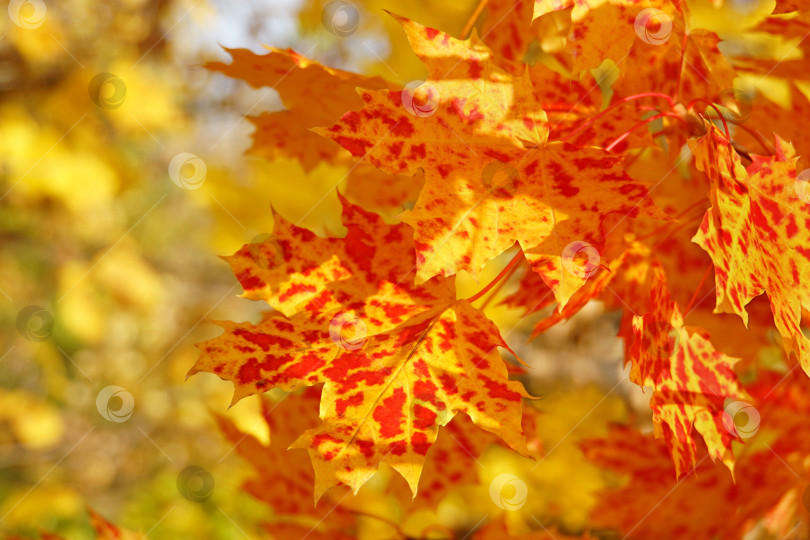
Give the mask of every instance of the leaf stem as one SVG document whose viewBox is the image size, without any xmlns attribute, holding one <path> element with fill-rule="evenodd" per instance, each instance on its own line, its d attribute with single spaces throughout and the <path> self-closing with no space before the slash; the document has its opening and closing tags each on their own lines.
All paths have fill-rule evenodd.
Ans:
<svg viewBox="0 0 810 540">
<path fill-rule="evenodd" d="M 490 295 L 486 298 L 482 304 L 479 309 L 483 311 L 490 302 L 491 302 L 501 289 L 508 281 L 512 274 L 517 270 L 518 266 L 514 265 L 509 270 L 507 274 L 499 281 L 497 286 L 493 289 Z"/>
<path fill-rule="evenodd" d="M 660 113 L 638 123 L 626 131 L 622 134 L 609 145 L 604 149 L 608 152 L 612 151 L 613 148 L 632 134 L 637 128 L 643 127 L 656 120 L 670 115 L 666 113 Z"/>
<path fill-rule="evenodd" d="M 654 92 L 648 92 L 646 93 L 641 93 L 625 97 L 603 110 L 598 112 L 581 126 L 572 132 L 562 140 L 567 141 L 579 134 L 592 125 L 600 118 L 609 112 L 628 102 L 646 97 L 657 97 L 667 100 L 670 107 L 673 107 L 675 103 L 672 97 L 666 94 Z"/>
<path fill-rule="evenodd" d="M 510 261 L 496 277 L 474 295 L 466 300 L 471 303 L 485 295 L 490 290 L 500 281 L 509 274 L 510 274 L 512 270 L 520 261 L 523 253 L 519 250 Z"/>
<path fill-rule="evenodd" d="M 756 140 L 768 154 L 774 154 L 775 150 L 772 145 L 766 141 L 760 133 L 756 130 L 737 122 L 730 120 L 733 125 L 744 130 Z"/>
<path fill-rule="evenodd" d="M 687 107 L 689 109 L 693 103 L 700 102 L 706 103 L 715 110 L 722 121 L 724 128 L 729 149 L 729 168 L 732 178 L 736 179 L 736 172 L 734 166 L 733 154 L 736 150 L 732 141 L 725 117 L 720 111 L 714 103 L 704 98 L 697 98 L 691 101 L 690 101 Z M 707 118 L 711 119 L 711 116 L 707 115 Z"/>
<path fill-rule="evenodd" d="M 713 266 L 710 262 L 698 286 L 688 304 L 684 312 L 684 318 L 690 313 L 699 293 L 704 285 L 709 274 Z"/>
<path fill-rule="evenodd" d="M 462 31 L 461 37 L 466 40 L 469 36 L 476 21 L 483 11 L 487 4 L 488 0 L 480 0 L 474 11 Z"/>
<path fill-rule="evenodd" d="M 698 215 L 694 216 L 688 220 L 680 223 L 673 229 L 669 230 L 667 235 L 659 240 L 653 245 L 653 249 L 657 248 L 677 233 L 697 220 L 702 219 L 703 213 Z"/>
<path fill-rule="evenodd" d="M 689 102 L 687 108 L 691 108 L 692 104 L 697 102 L 701 102 L 705 103 L 710 107 L 718 114 L 718 118 L 722 121 L 726 135 L 727 139 L 731 141 L 730 131 L 725 117 L 716 105 L 710 101 L 704 98 L 698 98 Z M 713 117 L 707 114 L 707 118 L 712 119 Z"/>
<path fill-rule="evenodd" d="M 656 236 L 661 233 L 668 231 L 671 227 L 673 223 L 671 222 L 662 226 L 647 234 L 641 236 L 634 239 L 636 241 L 641 241 Z M 699 205 L 707 203 L 706 199 L 700 199 L 673 217 L 676 219 L 680 219 L 693 210 L 700 207 Z M 677 222 L 677 227 L 671 232 L 675 232 L 685 225 L 694 221 L 695 217 L 694 217 L 685 222 Z"/>
</svg>

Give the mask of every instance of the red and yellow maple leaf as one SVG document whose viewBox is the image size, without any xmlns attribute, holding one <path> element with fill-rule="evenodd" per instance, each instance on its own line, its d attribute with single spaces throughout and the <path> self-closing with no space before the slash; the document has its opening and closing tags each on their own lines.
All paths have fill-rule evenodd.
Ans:
<svg viewBox="0 0 810 540">
<path fill-rule="evenodd" d="M 711 256 L 715 269 L 716 313 L 737 313 L 748 327 L 747 304 L 765 291 L 770 301 L 775 325 L 783 339 L 785 348 L 799 359 L 805 371 L 810 372 L 810 342 L 801 329 L 801 309 L 810 309 L 810 239 L 806 225 L 810 220 L 810 204 L 801 199 L 796 170 L 796 157 L 792 146 L 776 137 L 776 155 L 771 157 L 752 156 L 753 162 L 748 168 L 743 167 L 740 156 L 730 150 L 727 139 L 717 128 L 712 127 L 707 135 L 699 139 L 693 149 L 697 166 L 708 174 L 712 182 L 710 196 L 712 207 L 706 214 L 693 240 Z"/>
<path fill-rule="evenodd" d="M 677 481 L 673 480 L 671 458 L 665 444 L 628 426 L 613 426 L 607 438 L 589 440 L 580 444 L 587 457 L 597 464 L 622 476 L 615 487 L 602 493 L 591 517 L 593 527 L 615 529 L 628 539 L 669 538 L 717 538 L 723 540 L 741 540 L 755 528 L 763 528 L 775 537 L 784 538 L 796 532 L 796 516 L 807 512 L 802 507 L 802 491 L 807 488 L 807 470 L 810 442 L 805 428 L 810 381 L 802 372 L 788 373 L 761 372 L 758 381 L 745 389 L 752 395 L 756 408 L 747 403 L 741 414 L 749 416 L 745 421 L 748 436 L 760 437 L 756 430 L 764 432 L 765 444 L 752 439 L 736 460 L 734 480 L 723 467 L 708 459 L 709 455 L 701 450 L 694 473 Z M 736 425 L 736 417 L 728 419 Z"/>
<path fill-rule="evenodd" d="M 754 148 L 764 147 L 770 152 L 768 143 L 763 141 L 772 133 L 777 133 L 782 139 L 792 143 L 800 156 L 801 161 L 806 167 L 810 156 L 810 145 L 800 122 L 796 122 L 796 118 L 807 116 L 810 111 L 810 99 L 807 94 L 807 85 L 810 81 L 810 44 L 806 38 L 810 32 L 810 12 L 806 9 L 788 16 L 770 16 L 751 30 L 754 35 L 768 34 L 783 45 L 771 54 L 756 58 L 738 57 L 734 59 L 737 70 L 755 79 L 757 88 L 762 81 L 783 84 L 787 89 L 787 95 L 780 100 L 761 91 L 747 98 L 744 122 L 745 129 L 734 135 Z M 778 2 L 775 13 L 781 13 L 778 9 L 782 3 Z M 788 52 L 781 52 L 782 47 Z"/>
<path fill-rule="evenodd" d="M 716 100 L 723 92 L 732 91 L 736 73 L 730 62 L 719 49 L 720 38 L 713 32 L 698 28 L 689 28 L 686 22 L 687 14 L 677 11 L 669 14 L 672 32 L 664 43 L 652 44 L 638 38 L 618 67 L 622 74 L 613 86 L 614 91 L 623 96 L 632 95 L 653 89 L 676 98 L 684 104 L 696 99 Z"/>
<path fill-rule="evenodd" d="M 533 7 L 532 0 L 486 0 L 481 3 L 485 11 L 484 19 L 480 27 L 480 38 L 493 52 L 512 66 L 511 72 L 516 75 L 521 75 L 518 69 L 522 68 L 524 58 L 528 51 L 530 44 L 539 37 L 531 25 Z M 508 69 L 506 65 L 502 66 Z"/>
<path fill-rule="evenodd" d="M 305 171 L 309 171 L 322 161 L 332 162 L 337 159 L 339 149 L 311 132 L 310 128 L 334 122 L 346 111 L 358 107 L 362 104 L 354 89 L 359 86 L 371 89 L 392 88 L 396 86 L 378 77 L 369 77 L 331 68 L 310 60 L 290 49 L 269 48 L 269 54 L 259 55 L 245 49 L 225 49 L 233 58 L 232 63 L 210 62 L 204 67 L 244 81 L 256 88 L 271 88 L 277 91 L 287 111 L 268 112 L 248 119 L 255 125 L 254 140 L 251 153 L 268 158 L 284 157 L 298 159 Z M 326 92 L 322 91 L 325 85 L 330 89 Z"/>
<path fill-rule="evenodd" d="M 734 70 L 717 46 L 720 40 L 714 32 L 697 28 L 689 28 L 686 3 L 675 3 L 665 0 L 592 0 L 584 1 L 564 0 L 536 0 L 534 18 L 556 11 L 571 9 L 572 24 L 568 47 L 573 50 L 573 72 L 595 68 L 607 59 L 611 59 L 622 73 L 612 88 L 622 97 L 652 90 L 688 100 L 696 98 L 710 99 L 725 90 L 733 88 Z"/>
<path fill-rule="evenodd" d="M 493 433 L 520 452 L 527 453 L 521 427 L 521 399 L 528 396 L 520 383 L 508 380 L 506 367 L 497 350 L 506 346 L 494 324 L 465 300 L 456 300 L 453 281 L 439 277 L 422 286 L 414 286 L 406 255 L 414 250 L 410 229 L 404 225 L 386 225 L 379 217 L 344 202 L 347 238 L 299 243 L 300 253 L 284 248 L 284 264 L 302 270 L 291 279 L 321 279 L 308 300 L 287 311 L 299 311 L 288 318 L 279 313 L 268 315 L 260 324 L 221 322 L 226 333 L 200 345 L 202 355 L 190 372 L 208 371 L 235 383 L 234 400 L 275 387 L 287 390 L 324 383 L 319 427 L 306 431 L 293 446 L 308 449 L 316 474 L 316 500 L 333 485 L 346 484 L 356 490 L 373 475 L 381 461 L 389 464 L 406 479 L 415 494 L 424 459 L 439 430 L 459 412 L 467 413 L 476 425 Z M 345 257 L 339 270 L 351 269 L 349 275 L 340 274 L 333 262 Z M 306 232 L 291 226 L 289 234 L 303 236 Z M 243 282 L 252 275 L 246 268 L 239 275 Z M 279 299 L 270 287 L 270 304 Z"/>
<path fill-rule="evenodd" d="M 386 224 L 380 216 L 363 210 L 343 200 L 343 219 L 348 229 L 345 238 L 323 238 L 276 215 L 274 233 L 262 241 L 248 244 L 226 259 L 243 288 L 245 298 L 264 301 L 288 317 L 300 312 L 323 313 L 342 308 L 349 312 L 357 308 L 354 303 L 359 301 L 365 315 L 363 326 L 372 331 L 391 329 L 408 318 L 430 309 L 454 295 L 454 287 L 451 281 L 434 280 L 419 286 L 413 285 L 415 269 L 408 254 L 413 252 L 413 234 L 407 226 Z M 381 248 L 380 241 L 387 244 Z"/>
<path fill-rule="evenodd" d="M 734 459 L 731 449 L 732 438 L 723 422 L 723 408 L 727 399 L 740 400 L 747 397 L 741 388 L 733 367 L 737 360 L 716 351 L 709 341 L 697 333 L 691 333 L 684 327 L 681 312 L 670 296 L 663 273 L 659 267 L 651 299 L 655 311 L 633 318 L 633 328 L 636 338 L 628 354 L 633 364 L 630 379 L 640 386 L 652 386 L 651 405 L 656 436 L 665 440 L 675 463 L 676 475 L 680 477 L 690 472 L 696 464 L 696 447 L 693 429 L 700 433 L 712 458 L 721 460 L 733 473 Z"/>
<path fill-rule="evenodd" d="M 571 10 L 571 29 L 568 37 L 569 45 L 573 50 L 574 57 L 572 71 L 576 73 L 595 68 L 608 58 L 618 62 L 626 56 L 635 39 L 635 33 L 630 31 L 636 16 L 649 2 L 629 0 L 588 0 L 584 1 L 564 0 L 535 0 L 533 16 L 535 19 L 556 11 Z M 664 1 L 656 4 L 664 5 Z"/>
<path fill-rule="evenodd" d="M 417 280 L 424 281 L 435 275 L 451 275 L 462 269 L 476 275 L 486 262 L 519 242 L 534 269 L 542 275 L 562 305 L 588 279 L 579 272 L 565 270 L 564 251 L 574 243 L 600 246 L 605 232 L 601 226 L 607 214 L 658 215 L 647 197 L 646 186 L 631 179 L 622 170 L 619 159 L 598 148 L 579 148 L 563 143 L 545 143 L 548 135 L 545 114 L 535 106 L 529 80 L 510 76 L 492 63 L 491 51 L 471 40 L 459 41 L 437 31 L 402 20 L 409 38 L 433 77 L 427 81 L 435 101 L 429 114 L 409 114 L 406 96 L 391 92 L 361 92 L 366 104 L 362 110 L 346 114 L 337 125 L 320 132 L 389 173 L 412 174 L 421 168 L 425 171 L 425 185 L 414 208 L 401 217 L 414 228 L 417 247 Z M 531 149 L 523 148 L 523 142 L 541 146 Z"/>
<path fill-rule="evenodd" d="M 346 111 L 361 106 L 362 102 L 356 91 L 357 86 L 372 89 L 397 88 L 396 84 L 390 83 L 378 77 L 369 77 L 324 66 L 290 49 L 284 50 L 269 48 L 269 53 L 261 56 L 245 49 L 225 49 L 232 57 L 232 63 L 208 62 L 207 68 L 244 81 L 256 88 L 272 88 L 278 92 L 286 110 L 262 113 L 248 118 L 255 127 L 250 154 L 272 160 L 283 158 L 296 160 L 307 173 L 322 163 L 346 166 L 346 195 L 369 210 L 402 210 L 403 203 L 415 201 L 422 184 L 421 179 L 387 174 L 367 164 L 352 163 L 350 154 L 312 132 L 311 128 L 335 122 Z"/>
<path fill-rule="evenodd" d="M 405 482 L 398 479 L 393 480 L 390 490 L 402 503 L 410 512 L 422 508 L 435 509 L 444 498 L 453 490 L 478 484 L 479 480 L 476 461 L 486 449 L 498 440 L 495 436 L 475 427 L 466 415 L 457 415 L 441 430 L 425 464 L 423 472 L 423 485 L 414 499 L 410 489 Z M 524 419 L 532 416 L 524 411 Z"/>
<path fill-rule="evenodd" d="M 337 534 L 346 533 L 356 527 L 355 510 L 362 516 L 369 497 L 379 496 L 378 491 L 359 498 L 347 497 L 347 488 L 330 490 L 314 507 L 308 502 L 314 480 L 311 461 L 300 449 L 288 450 L 302 430 L 317 428 L 320 391 L 312 386 L 302 391 L 287 394 L 274 402 L 263 400 L 263 418 L 270 430 L 271 440 L 270 445 L 263 445 L 253 435 L 243 432 L 225 416 L 214 414 L 221 429 L 236 450 L 256 471 L 256 476 L 249 476 L 242 487 L 249 493 L 273 508 L 276 519 L 265 525 L 271 533 L 279 534 L 278 527 L 292 528 L 295 524 L 299 535 L 312 531 L 312 534 Z M 457 415 L 440 432 L 422 472 L 423 487 L 414 497 L 406 482 L 396 476 L 385 491 L 397 498 L 405 512 L 410 513 L 423 509 L 434 509 L 452 491 L 477 484 L 479 480 L 476 461 L 488 447 L 498 442 L 498 438 L 474 425 L 467 415 Z M 529 406 L 524 411 L 524 432 L 536 433 L 537 410 Z M 537 441 L 532 441 L 531 445 L 536 451 Z M 314 530 L 312 525 L 317 522 L 319 526 Z"/>
<path fill-rule="evenodd" d="M 256 475 L 248 478 L 242 487 L 245 491 L 273 508 L 275 519 L 263 525 L 269 532 L 284 537 L 288 537 L 341 538 L 354 538 L 350 533 L 356 525 L 349 504 L 340 504 L 344 501 L 351 503 L 345 497 L 347 489 L 335 489 L 313 507 L 310 499 L 314 477 L 310 461 L 304 452 L 288 450 L 301 430 L 317 427 L 320 392 L 314 388 L 308 388 L 301 392 L 288 394 L 273 403 L 268 400 L 262 400 L 263 417 L 270 430 L 271 443 L 266 446 L 252 435 L 241 431 L 226 416 L 214 415 L 220 429 L 236 450 L 256 471 Z"/>
</svg>

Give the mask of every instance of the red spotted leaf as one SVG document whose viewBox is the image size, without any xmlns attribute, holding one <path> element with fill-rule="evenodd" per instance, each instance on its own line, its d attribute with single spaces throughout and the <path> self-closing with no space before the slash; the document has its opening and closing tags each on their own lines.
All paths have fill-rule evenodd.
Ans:
<svg viewBox="0 0 810 540">
<path fill-rule="evenodd" d="M 500 437 L 519 452 L 527 453 L 520 422 L 522 398 L 528 396 L 520 383 L 507 380 L 507 369 L 497 349 L 507 347 L 494 324 L 468 302 L 456 300 L 452 280 L 437 278 L 421 286 L 414 286 L 404 255 L 415 249 L 406 225 L 385 225 L 380 219 L 344 202 L 349 232 L 346 239 L 301 244 L 301 254 L 287 253 L 285 263 L 299 269 L 304 260 L 309 270 L 301 273 L 320 280 L 312 296 L 297 305 L 295 315 L 269 314 L 260 324 L 221 322 L 224 334 L 200 345 L 202 355 L 190 372 L 208 371 L 235 383 L 234 400 L 273 388 L 288 390 L 323 384 L 319 425 L 303 433 L 292 447 L 308 449 L 314 467 L 316 500 L 333 485 L 346 484 L 356 490 L 375 473 L 380 462 L 388 463 L 406 479 L 414 494 L 428 450 L 434 443 L 440 426 L 447 424 L 459 411 L 467 414 L 476 425 Z M 332 283 L 316 261 L 332 269 L 335 258 L 353 271 Z M 375 241 L 377 248 L 365 243 Z"/>
<path fill-rule="evenodd" d="M 670 296 L 663 273 L 659 267 L 651 298 L 654 311 L 632 319 L 635 339 L 628 354 L 633 364 L 630 379 L 640 386 L 650 386 L 653 390 L 651 405 L 656 436 L 665 440 L 675 463 L 676 475 L 680 477 L 689 473 L 695 467 L 697 454 L 694 431 L 700 434 L 712 458 L 720 460 L 733 472 L 734 459 L 731 449 L 732 436 L 724 422 L 723 413 L 726 400 L 741 400 L 747 397 L 741 387 L 733 368 L 738 360 L 718 352 L 706 338 L 685 328 L 681 312 Z"/>
<path fill-rule="evenodd" d="M 748 326 L 747 304 L 765 291 L 770 302 L 775 325 L 782 337 L 785 349 L 794 354 L 806 371 L 810 373 L 810 341 L 801 330 L 802 309 L 810 309 L 810 206 L 804 190 L 807 181 L 797 178 L 795 151 L 789 143 L 776 139 L 777 154 L 770 157 L 752 156 L 753 162 L 747 168 L 742 165 L 740 155 L 730 150 L 724 135 L 715 127 L 693 146 L 697 164 L 710 177 L 712 184 L 710 195 L 712 206 L 707 212 L 693 240 L 710 255 L 715 268 L 716 313 L 737 313 Z"/>
</svg>

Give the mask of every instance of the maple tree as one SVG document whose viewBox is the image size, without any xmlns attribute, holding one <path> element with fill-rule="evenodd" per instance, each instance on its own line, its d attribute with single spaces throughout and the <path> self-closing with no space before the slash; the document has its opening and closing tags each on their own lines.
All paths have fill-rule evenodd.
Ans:
<svg viewBox="0 0 810 540">
<path fill-rule="evenodd" d="M 524 384 L 532 368 L 506 342 L 509 332 L 489 317 L 496 303 L 518 308 L 534 322 L 534 339 L 598 301 L 621 314 L 618 329 L 631 382 L 650 391 L 651 435 L 625 424 L 580 444 L 583 454 L 606 471 L 614 486 L 599 495 L 587 530 L 557 532 L 584 538 L 610 529 L 630 538 L 742 538 L 761 521 L 770 532 L 788 534 L 807 523 L 801 495 L 810 449 L 802 434 L 810 347 L 802 322 L 810 307 L 810 193 L 800 164 L 809 145 L 797 116 L 808 111 L 807 7 L 780 1 L 752 30 L 798 42 L 799 58 L 727 50 L 716 32 L 700 27 L 686 2 L 661 0 L 483 0 L 459 37 L 391 13 L 425 70 L 425 80 L 408 83 L 334 69 L 291 50 L 228 50 L 232 63 L 211 62 L 207 68 L 278 92 L 286 110 L 254 116 L 252 155 L 298 160 L 306 172 L 323 163 L 348 168 L 339 196 L 345 235 L 319 236 L 274 212 L 274 230 L 225 258 L 248 298 L 270 307 L 258 323 L 221 321 L 222 334 L 198 345 L 201 355 L 189 373 L 210 372 L 235 384 L 233 402 L 277 388 L 287 393 L 262 409 L 272 437 L 268 448 L 221 416 L 220 427 L 258 474 L 244 488 L 276 511 L 266 529 L 277 536 L 354 537 L 362 519 L 378 519 L 401 536 L 456 535 L 444 525 L 416 530 L 365 510 L 362 489 L 385 463 L 406 481 L 391 478 L 386 493 L 410 511 L 435 507 L 456 484 L 476 485 L 475 461 L 495 446 L 541 461 L 546 454 L 537 433 L 545 420 Z M 518 529 L 500 517 L 475 531 L 475 537 L 554 538 L 543 526 Z M 505 253 L 508 259 L 496 276 L 466 298 L 456 290 L 459 273 L 477 278 Z M 745 85 L 752 77 L 786 80 L 791 100 L 786 104 Z M 761 422 L 768 440 L 751 439 Z M 777 361 L 763 361 L 763 349 Z"/>
</svg>

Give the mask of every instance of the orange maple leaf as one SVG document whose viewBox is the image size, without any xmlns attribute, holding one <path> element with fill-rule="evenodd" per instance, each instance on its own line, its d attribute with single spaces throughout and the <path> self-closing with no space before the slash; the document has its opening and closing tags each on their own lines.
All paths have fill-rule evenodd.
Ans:
<svg viewBox="0 0 810 540">
<path fill-rule="evenodd" d="M 584 245 L 597 252 L 605 236 L 604 221 L 609 214 L 661 216 L 649 200 L 646 185 L 634 181 L 621 170 L 620 159 L 598 148 L 579 148 L 561 142 L 547 142 L 548 130 L 545 113 L 537 107 L 529 79 L 510 76 L 494 64 L 491 51 L 474 39 L 461 41 L 401 18 L 410 41 L 431 75 L 424 90 L 427 94 L 423 108 L 414 106 L 408 93 L 360 91 L 366 105 L 361 110 L 345 114 L 335 126 L 317 131 L 389 173 L 412 174 L 423 168 L 426 182 L 413 209 L 400 217 L 414 228 L 417 247 L 417 281 L 466 270 L 476 276 L 485 263 L 519 241 L 534 270 L 542 275 L 562 305 L 586 281 L 591 269 L 581 269 L 571 261 Z"/>
<path fill-rule="evenodd" d="M 235 383 L 234 400 L 275 387 L 287 390 L 324 383 L 321 405 L 321 425 L 304 433 L 292 447 L 308 449 L 316 473 L 315 492 L 316 501 L 332 485 L 347 484 L 355 491 L 376 472 L 379 462 L 388 463 L 404 477 L 415 494 L 424 461 L 441 425 L 447 424 L 457 412 L 467 413 L 476 425 L 497 435 L 517 451 L 527 454 L 520 421 L 522 397 L 528 397 L 521 383 L 510 381 L 497 347 L 507 347 L 494 324 L 468 302 L 456 299 L 452 279 L 437 278 L 420 287 L 412 285 L 412 272 L 403 261 L 414 249 L 410 229 L 404 225 L 387 225 L 378 217 L 344 201 L 344 223 L 348 229 L 347 238 L 297 244 L 300 254 L 284 249 L 284 265 L 301 270 L 299 276 L 323 280 L 308 293 L 311 298 L 287 310 L 298 312 L 288 318 L 279 313 L 269 314 L 260 324 L 220 322 L 226 333 L 200 345 L 202 355 L 190 372 L 209 371 Z M 334 261 L 343 258 L 344 269 L 351 268 L 349 274 L 335 274 Z M 306 231 L 291 226 L 286 234 L 305 236 Z M 244 269 L 239 276 L 244 281 L 254 275 Z M 275 293 L 270 293 L 271 304 L 279 299 Z"/>
<path fill-rule="evenodd" d="M 576 73 L 597 67 L 606 59 L 612 59 L 622 74 L 612 88 L 622 97 L 652 90 L 689 99 L 698 98 L 708 99 L 725 90 L 732 89 L 735 72 L 717 46 L 720 40 L 715 33 L 702 29 L 688 27 L 688 7 L 685 2 L 674 3 L 667 0 L 644 1 L 634 0 L 536 0 L 534 18 L 559 10 L 570 9 L 572 22 L 568 45 L 573 55 L 572 71 Z"/>
<path fill-rule="evenodd" d="M 748 327 L 747 304 L 765 291 L 768 295 L 776 328 L 783 338 L 785 349 L 794 354 L 806 372 L 810 373 L 810 341 L 800 329 L 801 309 L 810 309 L 810 239 L 806 225 L 810 220 L 810 204 L 802 198 L 804 182 L 797 178 L 795 153 L 791 145 L 776 137 L 776 155 L 771 157 L 752 156 L 753 162 L 748 168 L 742 166 L 740 155 L 729 150 L 728 139 L 713 125 L 706 136 L 700 138 L 693 147 L 697 166 L 709 176 L 712 182 L 710 197 L 712 204 L 693 239 L 711 256 L 715 269 L 716 313 L 737 313 Z"/>
<path fill-rule="evenodd" d="M 357 86 L 372 89 L 393 89 L 399 86 L 378 78 L 347 72 L 322 65 L 290 49 L 283 50 L 270 47 L 268 54 L 260 55 L 244 49 L 225 49 L 232 57 L 232 63 L 209 62 L 204 67 L 244 81 L 256 88 L 270 88 L 277 91 L 286 110 L 269 112 L 247 117 L 254 126 L 253 143 L 248 153 L 272 160 L 279 158 L 295 159 L 307 173 L 323 162 L 348 167 L 346 195 L 366 208 L 373 210 L 401 210 L 404 203 L 414 201 L 422 185 L 421 179 L 387 174 L 367 164 L 352 163 L 350 154 L 312 132 L 310 128 L 329 124 L 339 119 L 345 111 L 360 107 L 362 103 L 356 91 Z"/>
<path fill-rule="evenodd" d="M 744 423 L 747 436 L 758 436 L 757 430 L 767 431 L 765 443 L 754 440 L 736 459 L 734 479 L 701 448 L 694 472 L 674 482 L 670 454 L 664 442 L 626 426 L 612 426 L 608 436 L 579 443 L 587 458 L 617 474 L 612 487 L 599 494 L 599 502 L 590 516 L 593 527 L 617 529 L 628 539 L 671 538 L 717 538 L 723 540 L 740 540 L 756 529 L 765 529 L 772 537 L 785 538 L 796 532 L 797 517 L 806 514 L 802 501 L 802 493 L 807 487 L 808 457 L 810 453 L 810 439 L 805 428 L 806 416 L 810 410 L 810 380 L 800 371 L 787 374 L 763 371 L 754 385 L 746 387 L 756 407 L 746 403 L 740 414 L 747 417 Z"/>
<path fill-rule="evenodd" d="M 270 430 L 271 443 L 266 446 L 252 435 L 239 430 L 235 424 L 223 415 L 214 415 L 220 429 L 236 450 L 255 470 L 256 474 L 248 478 L 242 487 L 245 491 L 273 508 L 273 520 L 263 525 L 269 532 L 280 537 L 353 538 L 349 531 L 356 527 L 355 519 L 347 505 L 341 504 L 347 493 L 336 490 L 314 506 L 309 502 L 314 480 L 311 463 L 304 452 L 287 450 L 301 430 L 317 427 L 320 392 L 314 388 L 307 388 L 301 392 L 285 395 L 276 402 L 262 399 L 262 415 Z"/>
<path fill-rule="evenodd" d="M 245 49 L 225 49 L 233 59 L 231 64 L 211 61 L 204 66 L 208 69 L 224 73 L 230 77 L 243 80 L 256 88 L 271 88 L 277 91 L 287 110 L 263 113 L 255 117 L 248 117 L 255 127 L 252 154 L 269 158 L 284 157 L 298 159 L 305 171 L 311 170 L 322 161 L 333 162 L 337 157 L 338 149 L 313 133 L 308 129 L 335 121 L 347 110 L 358 107 L 362 104 L 354 89 L 359 86 L 372 89 L 395 88 L 393 84 L 378 77 L 369 77 L 324 66 L 290 49 L 268 48 L 268 54 L 259 55 Z M 322 91 L 325 85 L 329 87 L 329 92 Z"/>
<path fill-rule="evenodd" d="M 677 306 L 670 296 L 663 272 L 658 267 L 651 299 L 655 311 L 633 318 L 633 330 L 636 337 L 628 354 L 633 364 L 629 379 L 641 386 L 653 387 L 651 405 L 656 436 L 665 440 L 675 463 L 676 475 L 680 477 L 689 473 L 696 463 L 696 446 L 692 429 L 700 433 L 712 458 L 721 460 L 733 473 L 734 459 L 731 449 L 732 437 L 723 421 L 723 409 L 726 401 L 747 399 L 732 368 L 738 360 L 717 352 L 709 341 L 697 333 L 691 333 L 683 326 L 683 318 Z"/>
<path fill-rule="evenodd" d="M 519 76 L 524 68 L 523 60 L 528 51 L 530 45 L 537 37 L 531 24 L 533 5 L 532 0 L 482 0 L 478 7 L 486 12 L 480 28 L 480 39 L 501 59 L 505 61 L 502 67 Z M 472 20 L 468 25 L 476 21 Z"/>
</svg>

